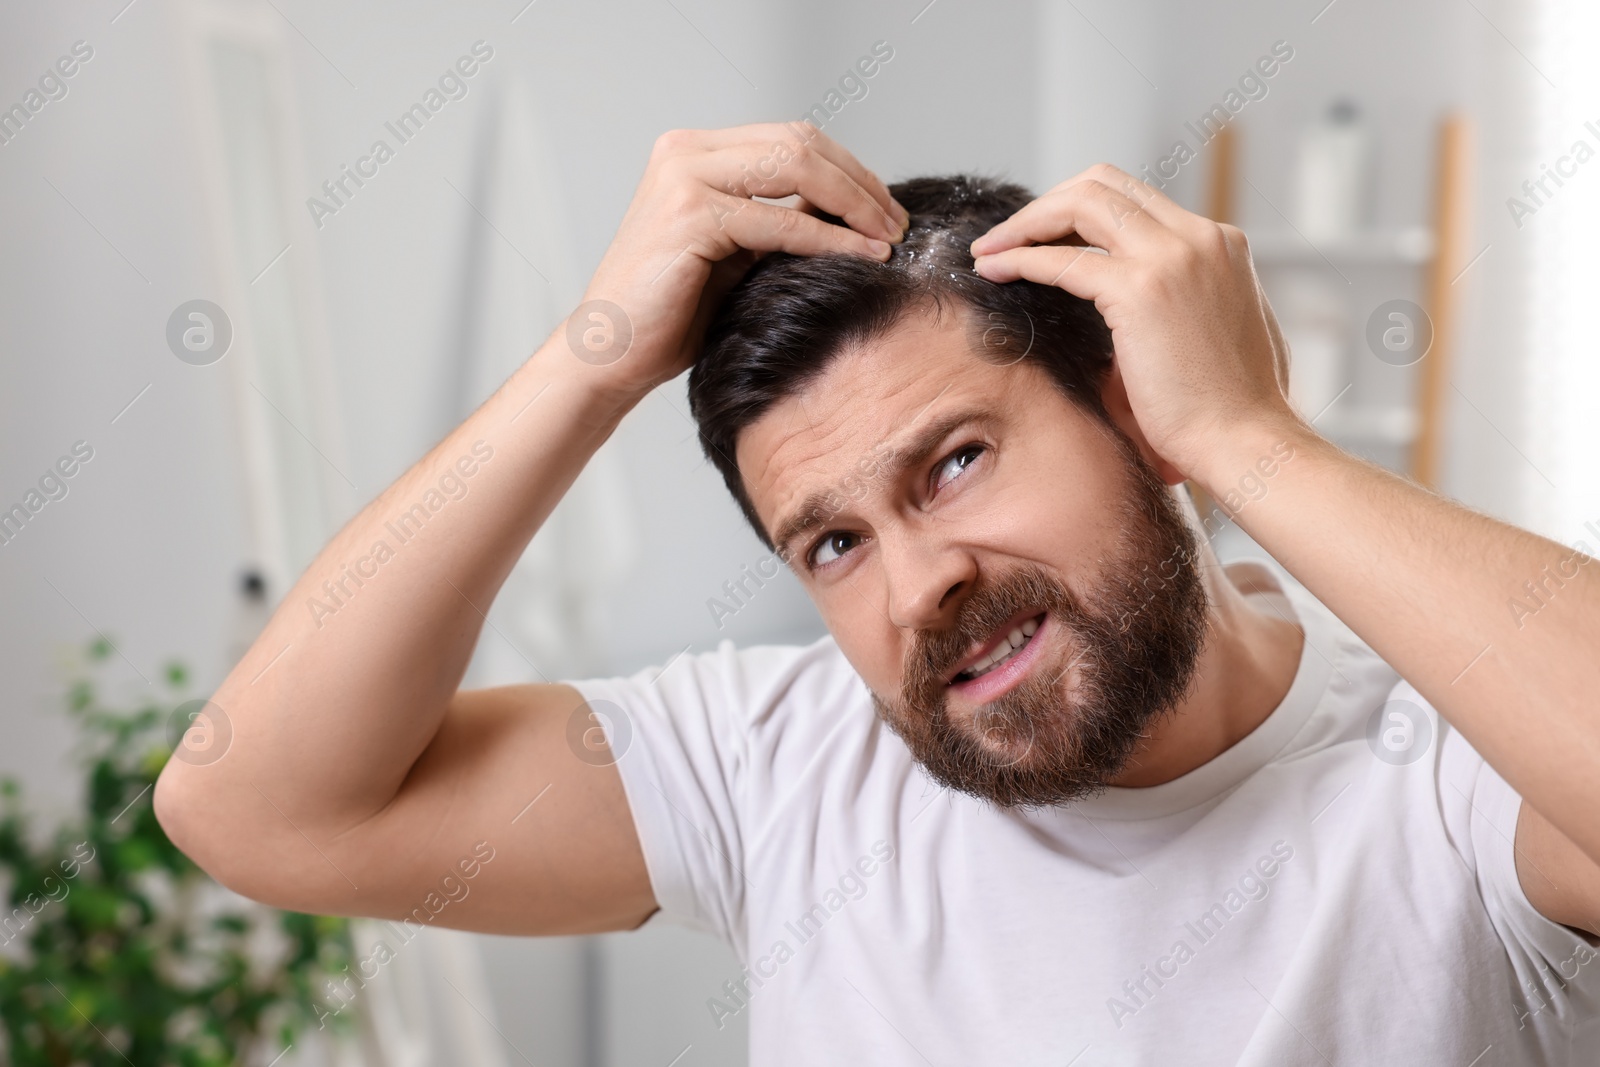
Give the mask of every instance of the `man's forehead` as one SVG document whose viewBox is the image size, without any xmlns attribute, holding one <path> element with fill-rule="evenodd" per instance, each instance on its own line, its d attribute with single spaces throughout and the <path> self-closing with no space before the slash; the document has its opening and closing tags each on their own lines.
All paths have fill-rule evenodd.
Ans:
<svg viewBox="0 0 1600 1067">
<path fill-rule="evenodd" d="M 739 435 L 736 458 L 747 490 L 765 526 L 773 533 L 801 502 L 864 467 L 873 468 L 891 444 L 957 401 L 969 402 L 996 390 L 998 368 L 974 356 L 963 316 L 946 314 L 936 323 L 923 315 L 907 321 L 874 343 L 853 346 L 838 355 L 816 379 L 765 412 Z"/>
</svg>

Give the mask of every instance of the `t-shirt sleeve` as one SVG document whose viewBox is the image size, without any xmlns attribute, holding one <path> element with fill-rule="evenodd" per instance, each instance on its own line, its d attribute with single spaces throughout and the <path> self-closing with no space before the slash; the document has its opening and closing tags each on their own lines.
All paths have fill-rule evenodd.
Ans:
<svg viewBox="0 0 1600 1067">
<path fill-rule="evenodd" d="M 585 700 L 593 718 L 603 729 L 626 793 L 655 896 L 664 918 L 732 940 L 742 928 L 744 909 L 744 839 L 742 814 L 749 710 L 740 682 L 741 671 L 749 668 L 729 641 L 713 652 L 687 655 L 626 677 L 567 681 Z"/>
<path fill-rule="evenodd" d="M 578 717 L 577 736 L 599 723 L 611 750 L 600 754 L 575 740 L 581 758 L 613 759 L 620 774 L 662 918 L 719 935 L 738 950 L 744 947 L 747 890 L 755 887 L 750 871 L 756 844 L 772 816 L 774 797 L 802 776 L 833 726 L 862 712 L 863 687 L 829 638 L 804 646 L 757 646 L 739 649 L 726 640 L 713 652 L 680 656 L 627 677 L 568 681 L 586 700 L 591 718 Z"/>
<path fill-rule="evenodd" d="M 1523 799 L 1457 730 L 1440 718 L 1439 801 L 1454 840 L 1472 869 L 1487 914 L 1511 960 L 1521 992 L 1519 1014 L 1530 1025 L 1580 1026 L 1600 1012 L 1600 950 L 1583 935 L 1540 914 L 1526 896 L 1517 870 L 1516 829 Z M 1425 700 L 1404 682 L 1396 692 L 1422 704 Z"/>
</svg>

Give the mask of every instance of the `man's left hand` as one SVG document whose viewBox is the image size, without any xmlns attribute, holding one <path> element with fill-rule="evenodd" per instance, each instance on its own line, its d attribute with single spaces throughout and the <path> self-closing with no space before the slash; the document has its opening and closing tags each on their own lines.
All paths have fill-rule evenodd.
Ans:
<svg viewBox="0 0 1600 1067">
<path fill-rule="evenodd" d="M 1112 331 L 1115 359 L 1135 417 L 1152 449 L 1180 471 L 1206 485 L 1207 467 L 1224 453 L 1223 444 L 1244 427 L 1300 423 L 1285 395 L 1287 355 L 1254 271 L 1243 231 L 1190 213 L 1153 188 L 1109 164 L 1099 164 L 1051 189 L 971 244 L 979 275 L 995 282 L 1023 279 L 1058 287 L 1094 303 Z"/>
</svg>

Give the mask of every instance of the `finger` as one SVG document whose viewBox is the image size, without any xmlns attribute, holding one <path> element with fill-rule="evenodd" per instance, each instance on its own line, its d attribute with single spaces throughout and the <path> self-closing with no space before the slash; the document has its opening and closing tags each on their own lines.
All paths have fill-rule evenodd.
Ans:
<svg viewBox="0 0 1600 1067">
<path fill-rule="evenodd" d="M 909 225 L 909 212 L 895 200 L 884 182 L 845 148 L 807 121 L 796 125 L 815 134 L 810 146 L 829 159 L 873 198 L 874 202 L 883 208 L 889 220 L 897 230 L 903 232 Z"/>
<path fill-rule="evenodd" d="M 976 271 L 987 280 L 1002 283 L 1023 279 L 1063 289 L 1084 299 L 1097 300 L 1123 272 L 1124 267 L 1111 256 L 1094 248 L 1036 245 L 1028 245 L 981 256 L 975 262 Z"/>
<path fill-rule="evenodd" d="M 769 175 L 802 150 L 823 156 L 845 173 L 873 203 L 882 216 L 885 231 L 892 241 L 898 241 L 909 224 L 909 213 L 890 194 L 886 185 L 848 151 L 809 122 L 753 124 L 723 129 L 703 130 L 674 130 L 667 136 L 674 151 L 710 153 L 743 146 L 756 149 L 753 160 L 747 160 L 745 165 L 763 167 Z M 734 195 L 754 195 L 745 190 L 742 177 L 726 180 L 717 187 Z"/>
<path fill-rule="evenodd" d="M 832 224 L 800 211 L 720 193 L 721 200 L 714 209 L 719 216 L 720 226 L 738 247 L 759 253 L 780 251 L 798 255 L 855 254 L 880 262 L 887 260 L 891 250 L 887 242 L 869 237 L 853 229 Z"/>
<path fill-rule="evenodd" d="M 1188 211 L 1150 184 L 1110 164 L 1098 163 L 1052 188 L 1052 192 L 1066 188 L 1081 181 L 1094 180 L 1122 193 L 1137 203 L 1157 221 L 1173 229 L 1183 229 L 1190 220 L 1205 221 L 1202 217 Z"/>
<path fill-rule="evenodd" d="M 1045 244 L 1076 234 L 1091 244 L 1122 256 L 1150 250 L 1172 239 L 1173 234 L 1142 209 L 1136 201 L 1091 178 L 1068 186 L 1032 201 L 970 245 L 974 255 L 986 255 L 1030 244 Z"/>
<path fill-rule="evenodd" d="M 865 192 L 883 213 L 888 228 L 902 231 L 909 225 L 909 214 L 892 196 L 884 182 L 846 149 L 809 122 L 755 124 L 723 130 L 693 131 L 695 143 L 708 150 L 724 149 L 743 145 L 762 146 L 761 156 L 777 156 L 795 152 L 803 148 L 829 159 Z M 774 151 L 778 145 L 784 146 L 785 152 Z M 738 194 L 738 189 L 724 189 Z"/>
<path fill-rule="evenodd" d="M 808 203 L 843 220 L 852 229 L 867 236 L 895 242 L 903 235 L 898 225 L 860 184 L 825 155 L 804 147 L 776 152 L 762 142 L 751 142 L 714 151 L 695 160 L 693 167 L 701 180 L 732 195 L 779 198 L 798 193 Z"/>
</svg>

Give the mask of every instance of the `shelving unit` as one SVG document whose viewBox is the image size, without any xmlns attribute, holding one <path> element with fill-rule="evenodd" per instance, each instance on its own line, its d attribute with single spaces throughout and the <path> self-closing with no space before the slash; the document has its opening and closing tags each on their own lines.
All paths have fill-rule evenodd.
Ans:
<svg viewBox="0 0 1600 1067">
<path fill-rule="evenodd" d="M 1290 227 L 1250 231 L 1252 256 L 1286 333 L 1294 331 L 1273 293 L 1292 272 L 1334 274 L 1346 285 L 1347 320 L 1342 346 L 1349 385 L 1321 412 L 1305 412 L 1329 438 L 1432 487 L 1437 484 L 1443 441 L 1442 415 L 1453 353 L 1457 294 L 1454 283 L 1463 267 L 1468 130 L 1464 119 L 1453 114 L 1440 122 L 1433 183 L 1433 216 L 1429 224 L 1376 228 L 1337 239 L 1313 241 Z M 1367 351 L 1363 335 L 1367 316 L 1383 301 L 1370 299 L 1374 293 L 1391 297 L 1412 292 L 1432 323 L 1432 344 L 1419 361 L 1404 367 L 1386 364 Z M 1219 221 L 1233 221 L 1238 135 L 1230 128 L 1212 144 L 1208 214 Z M 1291 379 L 1295 368 L 1291 349 Z"/>
</svg>

